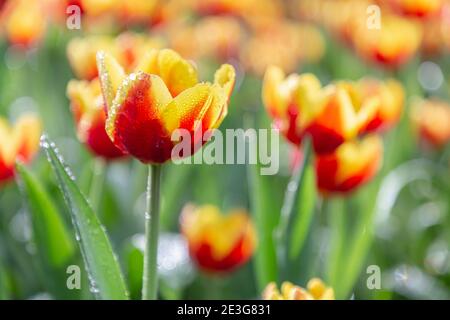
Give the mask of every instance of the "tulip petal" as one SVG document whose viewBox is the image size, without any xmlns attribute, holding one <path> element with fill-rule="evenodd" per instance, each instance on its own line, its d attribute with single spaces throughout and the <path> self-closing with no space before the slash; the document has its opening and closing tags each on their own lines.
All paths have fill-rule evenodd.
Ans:
<svg viewBox="0 0 450 320">
<path fill-rule="evenodd" d="M 141 60 L 136 69 L 149 74 L 155 74 L 161 77 L 166 84 L 173 97 L 175 97 L 183 91 L 195 85 L 198 81 L 197 73 L 194 67 L 187 61 L 182 58 L 179 54 L 172 50 L 168 49 L 164 49 L 162 50 L 152 50 Z"/>
<path fill-rule="evenodd" d="M 120 85 L 125 77 L 125 72 L 121 66 L 113 56 L 103 51 L 99 51 L 97 54 L 97 67 L 98 69 L 100 82 L 107 110 L 108 111 L 111 109 L 116 93 Z"/>
<path fill-rule="evenodd" d="M 204 124 L 201 122 L 212 105 L 216 98 L 214 94 L 216 91 L 210 84 L 202 83 L 195 86 L 184 91 L 172 100 L 164 109 L 163 117 L 166 124 L 166 127 L 169 132 L 173 132 L 176 128 L 186 129 L 192 132 L 201 124 L 206 129 L 209 123 Z M 216 104 L 212 107 L 215 107 L 219 104 Z"/>
<path fill-rule="evenodd" d="M 115 98 L 106 123 L 106 130 L 111 139 L 117 147 L 123 151 L 131 154 L 145 163 L 161 163 L 170 158 L 173 145 L 170 135 L 166 128 L 161 116 L 163 108 L 172 100 L 172 98 L 165 84 L 159 76 L 138 72 L 130 75 L 125 79 L 119 89 Z"/>
</svg>

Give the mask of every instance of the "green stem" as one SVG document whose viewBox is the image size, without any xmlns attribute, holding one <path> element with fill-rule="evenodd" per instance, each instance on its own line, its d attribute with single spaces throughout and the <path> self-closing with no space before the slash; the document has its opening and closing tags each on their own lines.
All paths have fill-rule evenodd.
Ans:
<svg viewBox="0 0 450 320">
<path fill-rule="evenodd" d="M 144 260 L 143 281 L 142 300 L 156 300 L 157 296 L 158 279 L 157 278 L 157 259 L 158 241 L 159 221 L 160 199 L 160 191 L 161 169 L 161 165 L 151 165 L 149 168 L 146 202 L 145 223 L 145 243 Z"/>
<path fill-rule="evenodd" d="M 95 158 L 94 162 L 93 171 L 90 190 L 89 194 L 89 198 L 94 212 L 97 212 L 102 194 L 106 171 L 106 164 L 104 160 L 100 158 Z"/>
<path fill-rule="evenodd" d="M 310 139 L 306 139 L 304 142 L 302 163 L 296 168 L 289 181 L 286 189 L 283 204 L 281 209 L 280 220 L 276 230 L 278 260 L 282 270 L 286 267 L 287 259 L 287 240 L 289 224 L 292 222 L 292 214 L 294 206 L 295 205 L 299 187 L 305 174 L 305 168 L 309 161 L 311 154 L 311 144 Z"/>
<path fill-rule="evenodd" d="M 334 288 L 338 299 L 342 299 L 341 292 L 341 282 L 344 271 L 342 267 L 345 258 L 344 254 L 345 248 L 345 236 L 347 232 L 346 225 L 346 214 L 344 204 L 345 200 L 338 198 L 333 199 L 323 199 L 322 208 L 324 214 L 330 222 L 331 231 L 330 248 L 330 252 L 328 264 L 328 280 L 330 285 Z"/>
</svg>

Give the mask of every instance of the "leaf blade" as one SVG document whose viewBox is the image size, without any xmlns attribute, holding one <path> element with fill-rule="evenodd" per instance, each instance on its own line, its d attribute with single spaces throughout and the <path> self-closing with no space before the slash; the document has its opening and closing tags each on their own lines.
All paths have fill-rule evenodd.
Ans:
<svg viewBox="0 0 450 320">
<path fill-rule="evenodd" d="M 123 276 L 117 259 L 105 230 L 99 221 L 88 202 L 77 186 L 64 164 L 53 143 L 51 143 L 45 135 L 41 140 L 41 145 L 45 150 L 48 159 L 57 177 L 58 183 L 70 212 L 72 217 L 72 221 L 80 241 L 79 242 L 85 266 L 90 277 L 92 289 L 91 291 L 95 294 L 96 298 L 117 300 L 128 299 L 128 294 Z"/>
</svg>

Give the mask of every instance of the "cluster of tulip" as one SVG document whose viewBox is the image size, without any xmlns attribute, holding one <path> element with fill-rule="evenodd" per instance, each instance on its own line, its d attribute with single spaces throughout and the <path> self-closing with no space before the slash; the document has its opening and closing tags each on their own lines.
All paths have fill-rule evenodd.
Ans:
<svg viewBox="0 0 450 320">
<path fill-rule="evenodd" d="M 399 118 L 402 112 L 404 100 L 404 93 L 401 84 L 394 80 L 381 81 L 374 79 L 365 78 L 356 82 L 338 81 L 323 88 L 318 78 L 311 74 L 293 74 L 286 77 L 284 72 L 280 68 L 273 66 L 266 71 L 263 87 L 263 99 L 269 114 L 273 117 L 275 126 L 285 135 L 288 140 L 296 146 L 300 145 L 305 136 L 310 136 L 314 150 L 317 156 L 315 160 L 318 186 L 322 193 L 345 193 L 353 190 L 373 177 L 381 166 L 383 149 L 382 140 L 376 133 L 384 131 L 392 127 Z"/>
<path fill-rule="evenodd" d="M 397 67 L 409 60 L 421 49 L 428 54 L 437 54 L 445 50 L 450 44 L 448 37 L 450 26 L 448 18 L 449 3 L 445 0 L 417 1 L 391 0 L 387 1 L 365 0 L 338 1 L 330 0 L 309 1 L 297 0 L 297 11 L 302 18 L 313 21 L 322 25 L 342 39 L 363 57 L 370 61 L 389 67 Z"/>
</svg>

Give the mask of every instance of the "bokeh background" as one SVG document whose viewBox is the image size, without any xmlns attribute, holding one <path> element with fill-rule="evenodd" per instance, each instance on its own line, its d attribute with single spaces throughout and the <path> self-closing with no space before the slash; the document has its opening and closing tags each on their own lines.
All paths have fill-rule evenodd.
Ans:
<svg viewBox="0 0 450 320">
<path fill-rule="evenodd" d="M 292 231 L 303 239 L 294 259 L 281 269 L 277 267 L 277 251 L 274 233 L 279 222 L 286 187 L 292 173 L 294 146 L 281 137 L 280 172 L 274 176 L 259 176 L 251 165 L 166 165 L 163 173 L 159 259 L 160 297 L 164 299 L 190 298 L 203 299 L 259 299 L 268 282 L 288 280 L 303 287 L 313 277 L 320 277 L 335 290 L 337 297 L 343 299 L 450 299 L 450 234 L 449 137 L 450 5 L 449 1 L 281 0 L 200 1 L 176 0 L 119 1 L 4 0 L 0 2 L 0 116 L 13 124 L 23 113 L 36 112 L 43 124 L 43 130 L 54 141 L 84 194 L 91 195 L 93 182 L 104 173 L 97 213 L 107 230 L 124 272 L 131 298 L 140 299 L 142 271 L 143 220 L 147 168 L 134 159 L 105 162 L 94 155 L 79 138 L 66 90 L 70 79 L 81 78 L 92 63 L 87 52 L 125 33 L 138 37 L 150 48 L 171 48 L 195 63 L 201 79 L 211 79 L 221 62 L 235 66 L 237 75 L 228 115 L 220 128 L 271 128 L 272 123 L 261 98 L 263 76 L 268 65 L 277 65 L 287 73 L 313 73 L 325 84 L 340 80 L 356 80 L 369 76 L 381 79 L 395 78 L 402 83 L 405 93 L 402 115 L 393 128 L 384 134 L 383 165 L 373 180 L 351 192 L 327 197 L 325 202 L 319 192 L 308 190 L 315 211 L 305 229 Z M 84 271 L 81 290 L 67 290 L 67 265 L 84 266 L 77 246 L 69 253 L 61 251 L 64 262 L 48 267 L 34 236 L 37 231 L 18 177 L 0 184 L 0 299 L 89 299 L 94 297 Z M 186 238 L 180 234 L 179 213 L 187 203 L 216 206 L 223 212 L 242 207 L 249 212 L 256 230 L 258 245 L 248 262 L 229 272 L 205 272 L 190 258 Z M 39 182 L 67 226 L 72 242 L 76 241 L 69 215 L 55 176 L 41 150 L 27 166 Z M 381 269 L 381 289 L 369 290 L 367 268 L 372 264 Z M 65 12 L 71 4 L 81 7 L 81 29 L 68 29 L 67 20 L 73 12 Z M 379 11 L 381 29 L 371 30 L 366 24 L 376 18 Z M 441 108 L 424 111 L 428 104 L 439 104 Z M 0 144 L 6 145 L 6 136 L 0 136 Z"/>
</svg>

